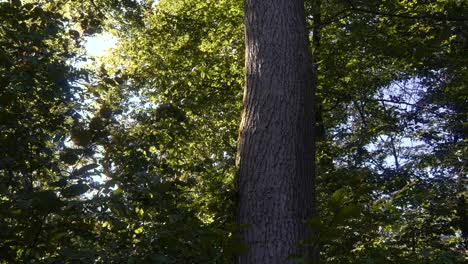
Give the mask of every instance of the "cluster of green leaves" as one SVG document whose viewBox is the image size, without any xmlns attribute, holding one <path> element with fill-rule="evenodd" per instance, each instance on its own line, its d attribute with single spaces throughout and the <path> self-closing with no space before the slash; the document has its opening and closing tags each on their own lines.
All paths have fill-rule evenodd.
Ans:
<svg viewBox="0 0 468 264">
<path fill-rule="evenodd" d="M 68 132 L 77 124 L 79 117 L 79 106 L 74 98 L 79 89 L 74 83 L 84 74 L 73 68 L 69 62 L 79 54 L 79 41 L 76 31 L 70 30 L 70 21 L 61 13 L 57 12 L 57 5 L 33 2 L 23 4 L 19 1 L 0 2 L 0 99 L 0 209 L 1 227 L 0 252 L 2 263 L 21 262 L 28 262 L 45 258 L 58 258 L 67 248 L 75 247 L 83 234 L 83 225 L 88 224 L 79 218 L 86 203 L 79 197 L 89 189 L 90 178 L 86 174 L 97 166 L 93 165 L 82 166 L 86 157 L 92 154 L 84 149 L 67 147 L 66 143 Z"/>
<path fill-rule="evenodd" d="M 234 255 L 243 249 L 236 236 L 235 214 L 235 155 L 242 99 L 244 56 L 242 0 L 184 0 L 137 1 L 91 0 L 87 1 L 12 1 L 0 3 L 0 179 L 0 263 L 231 263 Z M 465 256 L 467 231 L 465 172 L 468 148 L 465 137 L 467 128 L 466 85 L 467 5 L 461 0 L 391 0 L 385 1 L 323 0 L 306 2 L 317 75 L 317 201 L 319 216 L 307 221 L 318 233 L 310 241 L 320 244 L 322 260 L 326 263 L 462 263 Z M 113 33 L 120 42 L 114 52 L 86 70 L 74 68 L 82 57 L 82 38 L 104 30 Z"/>
<path fill-rule="evenodd" d="M 90 195 L 98 190 L 98 184 L 91 179 L 100 165 L 93 162 L 95 155 L 93 140 L 100 136 L 99 131 L 82 116 L 88 107 L 83 100 L 82 82 L 89 76 L 86 71 L 75 68 L 76 63 L 83 59 L 82 38 L 100 29 L 103 22 L 92 9 L 92 2 L 70 1 L 61 2 L 43 1 L 13 1 L 0 1 L 0 98 L 0 263 L 11 263 L 63 262 L 96 259 L 99 255 L 95 244 L 96 225 L 95 216 L 101 207 Z"/>
<path fill-rule="evenodd" d="M 144 261 L 160 263 L 193 263 L 229 262 L 233 251 L 238 250 L 233 238 L 234 226 L 232 217 L 233 207 L 233 181 L 235 169 L 234 162 L 238 124 L 241 102 L 243 71 L 242 7 L 240 1 L 159 1 L 159 4 L 147 2 L 141 4 L 147 8 L 140 17 L 143 26 L 120 28 L 118 23 L 110 29 L 119 36 L 119 47 L 98 68 L 91 84 L 86 87 L 88 99 L 94 102 L 91 112 L 96 113 L 89 121 L 101 130 L 101 135 L 92 139 L 99 148 L 104 183 L 100 192 L 93 197 L 103 207 L 97 217 L 100 230 L 98 245 L 108 252 L 105 261 L 120 263 L 129 259 L 137 263 Z M 109 123 L 102 118 L 103 109 L 109 113 Z"/>
<path fill-rule="evenodd" d="M 322 254 L 327 263 L 455 263 L 463 260 L 466 235 L 466 214 L 464 207 L 464 157 L 468 151 L 463 131 L 466 130 L 466 77 L 463 72 L 466 64 L 466 3 L 451 1 L 322 1 L 318 6 L 316 1 L 309 9 L 311 24 L 314 29 L 313 43 L 318 74 L 318 131 L 322 133 L 318 143 L 318 188 L 321 217 L 310 224 L 322 231 Z"/>
</svg>

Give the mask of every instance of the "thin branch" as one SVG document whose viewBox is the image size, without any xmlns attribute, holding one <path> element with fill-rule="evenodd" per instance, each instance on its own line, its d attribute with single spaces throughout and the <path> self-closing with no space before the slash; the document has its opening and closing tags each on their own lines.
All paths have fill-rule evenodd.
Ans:
<svg viewBox="0 0 468 264">
<path fill-rule="evenodd" d="M 357 7 L 354 4 L 351 0 L 346 0 L 351 7 L 350 10 L 358 12 L 371 14 L 389 17 L 391 17 L 409 19 L 429 19 L 439 21 L 440 21 L 463 22 L 468 20 L 467 18 L 448 18 L 446 17 L 427 14 L 419 15 L 403 14 L 399 14 L 384 12 L 369 9 Z"/>
<path fill-rule="evenodd" d="M 353 8 L 355 8 L 355 7 L 354 3 L 350 0 L 346 0 L 346 3 L 347 1 L 349 5 Z"/>
<path fill-rule="evenodd" d="M 377 100 L 375 101 L 382 102 L 386 102 L 396 104 L 400 104 L 405 105 L 412 106 L 416 107 L 417 106 L 416 104 L 400 101 L 396 101 L 387 99 L 383 99 L 379 98 L 374 100 Z"/>
<path fill-rule="evenodd" d="M 43 227 L 47 218 L 50 213 L 48 211 L 43 217 L 39 219 L 39 225 L 33 239 L 32 243 L 28 245 L 28 246 L 24 252 L 26 255 L 23 256 L 23 260 L 27 262 L 29 262 L 31 259 L 32 251 L 37 245 L 39 241 L 39 239 L 43 231 Z"/>
<path fill-rule="evenodd" d="M 430 15 L 429 14 L 425 15 L 416 15 L 402 14 L 398 14 L 383 12 L 366 9 L 360 8 L 352 8 L 351 10 L 359 12 L 372 14 L 384 16 L 388 17 L 392 17 L 410 19 L 429 19 L 438 21 L 442 21 L 461 22 L 468 21 L 468 19 L 462 18 L 448 18 L 440 16 Z"/>
<path fill-rule="evenodd" d="M 321 27 L 326 26 L 330 24 L 339 20 L 340 19 L 348 17 L 352 13 L 346 13 L 353 10 L 346 8 L 342 10 L 341 10 L 327 18 L 323 19 L 322 20 L 320 23 L 314 23 L 314 25 Z M 317 14 L 312 14 L 312 17 L 315 17 L 322 14 L 318 13 L 315 13 Z M 309 31 L 310 31 L 314 28 L 312 27 L 308 27 Z"/>
<path fill-rule="evenodd" d="M 95 0 L 92 0 L 90 1 L 94 8 L 96 8 L 96 10 L 100 13 L 98 14 L 102 16 L 106 19 L 110 19 L 109 18 L 105 13 L 101 11 L 101 8 L 93 1 Z"/>
</svg>

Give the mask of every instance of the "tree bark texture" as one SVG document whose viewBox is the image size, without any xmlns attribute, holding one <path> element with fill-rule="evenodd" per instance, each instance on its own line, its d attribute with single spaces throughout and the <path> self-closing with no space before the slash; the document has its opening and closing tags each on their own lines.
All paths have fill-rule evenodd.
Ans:
<svg viewBox="0 0 468 264">
<path fill-rule="evenodd" d="M 245 0 L 246 68 L 244 99 L 244 108 L 240 130 L 239 145 L 237 160 L 238 172 L 238 204 L 237 221 L 241 227 L 239 233 L 247 248 L 246 252 L 238 257 L 238 263 L 260 264 L 293 263 L 288 257 L 292 255 L 301 254 L 317 255 L 311 247 L 301 245 L 301 241 L 310 237 L 313 233 L 303 221 L 314 215 L 314 168 L 315 153 L 313 129 L 314 125 L 314 101 L 313 64 L 305 18 L 304 0 Z"/>
</svg>

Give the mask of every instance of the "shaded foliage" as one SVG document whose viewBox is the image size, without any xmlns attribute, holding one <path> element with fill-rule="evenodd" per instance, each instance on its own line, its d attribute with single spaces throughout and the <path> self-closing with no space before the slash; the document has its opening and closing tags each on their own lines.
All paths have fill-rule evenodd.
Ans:
<svg viewBox="0 0 468 264">
<path fill-rule="evenodd" d="M 158 1 L 9 1 L 0 3 L 0 180 L 0 263 L 231 263 L 235 254 L 245 250 L 237 238 L 233 217 L 235 209 L 235 155 L 242 96 L 244 57 L 242 1 L 202 1 L 196 0 Z M 319 216 L 307 221 L 319 234 L 309 242 L 320 244 L 323 263 L 462 263 L 466 258 L 467 234 L 466 198 L 467 60 L 467 5 L 462 1 L 365 1 L 324 0 L 306 2 L 317 73 L 317 133 L 318 193 Z M 91 66 L 78 66 L 85 58 L 82 45 L 84 38 L 106 30 L 119 38 L 118 48 Z"/>
<path fill-rule="evenodd" d="M 74 82 L 84 74 L 70 66 L 71 59 L 78 55 L 78 40 L 74 31 L 67 29 L 68 19 L 60 13 L 54 11 L 54 6 L 35 3 L 22 4 L 18 1 L 0 2 L 0 14 L 2 22 L 0 26 L 1 59 L 0 72 L 1 77 L 0 86 L 0 124 L 1 128 L 0 141 L 1 226 L 2 238 L 0 244 L 2 258 L 8 262 L 24 261 L 29 262 L 35 259 L 58 257 L 60 248 L 78 246 L 82 231 L 79 225 L 88 225 L 85 221 L 74 222 L 72 218 L 78 218 L 84 207 L 84 202 L 78 197 L 89 188 L 90 181 L 87 174 L 93 167 L 81 167 L 83 158 L 92 154 L 86 150 L 69 148 L 66 143 L 68 131 L 77 124 L 79 117 L 79 105 L 74 96 L 80 91 Z M 70 236 L 77 238 L 70 241 Z"/>
</svg>

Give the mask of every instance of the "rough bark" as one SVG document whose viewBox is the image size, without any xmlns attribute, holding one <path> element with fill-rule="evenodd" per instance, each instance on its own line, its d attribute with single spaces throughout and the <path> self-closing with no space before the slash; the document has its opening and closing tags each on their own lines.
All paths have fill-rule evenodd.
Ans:
<svg viewBox="0 0 468 264">
<path fill-rule="evenodd" d="M 287 257 L 297 254 L 317 255 L 310 246 L 301 245 L 301 241 L 310 237 L 313 233 L 303 221 L 314 215 L 314 138 L 313 134 L 314 118 L 314 92 L 312 59 L 306 26 L 303 0 L 245 0 L 246 73 L 244 99 L 244 108 L 240 130 L 238 157 L 238 203 L 237 221 L 241 226 L 240 235 L 247 248 L 246 252 L 238 257 L 238 263 L 272 264 L 293 262 Z"/>
</svg>

